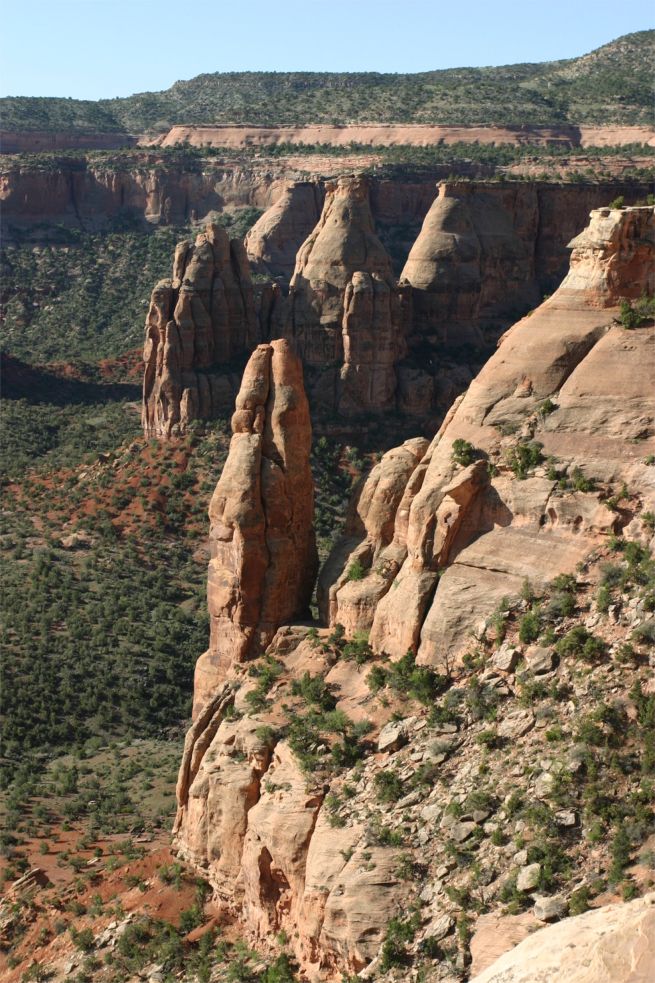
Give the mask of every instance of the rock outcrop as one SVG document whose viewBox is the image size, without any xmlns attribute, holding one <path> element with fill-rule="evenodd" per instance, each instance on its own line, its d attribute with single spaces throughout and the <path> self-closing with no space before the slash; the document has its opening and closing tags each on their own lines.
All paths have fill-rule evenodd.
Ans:
<svg viewBox="0 0 655 983">
<path fill-rule="evenodd" d="M 238 917 L 255 938 L 265 940 L 282 931 L 289 935 L 290 943 L 310 978 L 331 978 L 343 972 L 358 972 L 376 957 L 390 919 L 399 914 L 409 888 L 397 875 L 398 849 L 379 842 L 363 818 L 347 825 L 334 822 L 326 794 L 331 782 L 324 757 L 309 769 L 290 740 L 282 736 L 286 716 L 301 721 L 306 709 L 292 684 L 308 674 L 324 677 L 328 688 L 340 694 L 335 707 L 338 718 L 365 721 L 370 694 L 360 670 L 353 662 L 335 664 L 313 640 L 306 627 L 281 627 L 265 653 L 279 674 L 269 704 L 255 713 L 248 697 L 254 682 L 233 664 L 229 679 L 216 685 L 187 735 L 178 784 L 178 810 L 174 831 L 175 850 L 211 881 L 217 902 Z"/>
<path fill-rule="evenodd" d="M 279 625 L 306 614 L 314 583 L 317 562 L 313 525 L 313 483 L 309 463 L 311 432 L 308 405 L 303 386 L 302 367 L 286 341 L 278 340 L 256 347 L 246 367 L 232 420 L 233 433 L 228 457 L 210 503 L 210 558 L 208 582 L 208 600 L 210 616 L 210 648 L 197 663 L 194 696 L 196 712 L 203 707 L 231 666 L 263 652 Z"/>
<path fill-rule="evenodd" d="M 275 202 L 260 218 L 246 235 L 245 242 L 246 251 L 253 268 L 256 272 L 289 280 L 293 274 L 298 250 L 316 226 L 322 211 L 324 194 L 322 185 L 317 181 L 288 182 Z"/>
<path fill-rule="evenodd" d="M 415 438 L 388 452 L 373 469 L 352 503 L 343 534 L 322 569 L 318 587 L 319 610 L 325 623 L 342 625 L 349 634 L 370 627 L 377 603 L 388 589 L 399 567 L 394 557 L 393 542 L 396 526 L 400 527 L 406 520 L 412 497 L 419 483 L 422 472 L 419 467 L 429 444 L 425 438 Z"/>
<path fill-rule="evenodd" d="M 602 506 L 600 493 L 586 477 L 609 486 L 624 481 L 647 489 L 653 482 L 643 461 L 654 445 L 652 374 L 654 334 L 652 326 L 629 331 L 616 321 L 620 300 L 654 292 L 655 222 L 652 207 L 593 211 L 589 228 L 572 242 L 571 270 L 558 291 L 533 314 L 519 322 L 503 337 L 500 347 L 447 418 L 406 488 L 412 488 L 411 506 L 395 525 L 393 544 L 395 572 L 392 590 L 377 585 L 381 563 L 356 586 L 356 594 L 366 597 L 368 575 L 378 604 L 360 607 L 355 627 L 370 630 L 373 649 L 398 658 L 412 648 L 421 664 L 439 665 L 465 650 L 470 637 L 503 597 L 518 594 L 526 577 L 538 585 L 575 566 L 603 534 L 620 529 L 621 516 Z M 333 569 L 328 581 L 336 586 L 348 579 L 346 566 L 339 575 Z M 334 622 L 340 614 L 333 605 L 329 615 Z"/>
<path fill-rule="evenodd" d="M 473 978 L 472 983 L 550 983 L 556 979 L 570 983 L 649 983 L 655 976 L 655 893 L 625 904 L 614 904 L 567 919 L 536 932 L 501 957 L 487 969 Z"/>
<path fill-rule="evenodd" d="M 523 645 L 517 618 L 506 650 L 483 637 L 497 603 L 520 592 L 526 576 L 536 589 L 585 560 L 601 569 L 609 532 L 619 532 L 632 517 L 601 503 L 617 480 L 639 489 L 639 515 L 655 507 L 655 490 L 646 460 L 655 449 L 650 377 L 655 330 L 649 323 L 630 331 L 615 320 L 620 300 L 652 290 L 655 214 L 652 207 L 593 212 L 589 228 L 574 241 L 570 274 L 555 295 L 505 336 L 496 355 L 452 408 L 434 441 L 411 440 L 382 457 L 356 496 L 341 540 L 320 575 L 319 602 L 326 621 L 344 626 L 346 633 L 287 623 L 302 612 L 314 579 L 307 406 L 302 394 L 300 362 L 287 340 L 259 346 L 251 357 L 237 401 L 230 454 L 211 503 L 210 648 L 196 666 L 194 721 L 187 737 L 178 785 L 175 849 L 211 882 L 215 904 L 240 920 L 255 941 L 284 932 L 308 979 L 381 970 L 388 959 L 452 949 L 457 897 L 469 875 L 451 860 L 462 844 L 480 851 L 490 905 L 501 901 L 507 884 L 533 903 L 531 915 L 512 925 L 513 939 L 534 923 L 564 917 L 568 902 L 560 883 L 541 882 L 543 863 L 530 857 L 534 836 L 517 852 L 510 833 L 542 821 L 509 816 L 510 790 L 520 786 L 521 801 L 550 800 L 558 774 L 535 710 L 522 702 L 525 673 L 544 679 L 556 673 L 565 693 L 588 694 L 574 662 L 547 648 Z M 583 793 L 572 792 L 566 808 L 553 813 L 555 827 L 571 831 L 563 846 L 580 854 Z M 580 704 L 556 703 L 567 737 L 577 733 Z M 599 663 L 596 681 L 606 695 L 624 670 Z M 490 737 L 506 744 L 503 755 L 484 754 L 488 771 L 476 768 L 480 747 Z M 633 606 L 612 637 L 629 637 L 641 599 L 625 597 Z M 494 729 L 475 702 L 493 697 Z M 483 665 L 463 658 L 474 635 Z M 551 623 L 559 638 L 571 623 L 567 614 Z M 390 666 L 410 648 L 427 674 L 410 660 Z M 432 694 L 450 681 L 451 702 Z M 409 711 L 407 701 L 415 691 L 425 706 Z M 411 897 L 421 909 L 420 920 L 411 915 Z M 592 871 L 592 859 L 585 853 L 584 878 Z M 578 772 L 572 749 L 565 768 Z"/>
<path fill-rule="evenodd" d="M 378 146 L 431 146 L 458 143 L 526 145 L 560 145 L 568 147 L 621 145 L 633 142 L 655 145 L 655 134 L 650 126 L 612 126 L 602 127 L 565 124 L 558 127 L 540 127 L 524 125 L 513 127 L 417 124 L 356 123 L 350 124 L 305 124 L 293 126 L 253 126 L 227 123 L 211 125 L 175 125 L 155 141 L 162 146 L 174 146 L 178 145 L 228 147 L 258 146 L 262 147 L 280 144 L 322 144 L 347 147 L 352 142 Z"/>
<path fill-rule="evenodd" d="M 247 258 L 241 241 L 229 239 L 225 231 L 217 225 L 211 225 L 194 240 L 179 243 L 175 252 L 172 279 L 160 281 L 154 288 L 147 317 L 144 356 L 145 365 L 142 416 L 144 431 L 147 436 L 166 437 L 182 432 L 193 419 L 212 419 L 231 402 L 233 383 L 226 372 L 232 361 L 252 350 L 259 340 L 260 334 Z"/>
<path fill-rule="evenodd" d="M 405 354 L 406 295 L 396 285 L 389 256 L 375 233 L 370 207 L 368 181 L 362 177 L 347 177 L 327 184 L 325 202 L 318 224 L 299 250 L 292 279 L 285 333 L 292 339 L 305 364 L 319 372 L 320 378 L 313 388 L 319 402 L 348 413 L 385 411 L 395 405 L 396 378 L 395 365 Z"/>
<path fill-rule="evenodd" d="M 478 191 L 473 184 L 449 182 L 439 184 L 439 192 L 426 217 L 419 235 L 410 252 L 399 280 L 412 285 L 413 303 L 412 341 L 417 344 L 433 335 L 434 341 L 453 346 L 482 342 L 481 327 L 508 315 L 507 296 L 511 296 L 518 312 L 538 302 L 532 242 L 536 236 L 538 217 L 537 201 L 532 188 L 516 186 L 505 194 L 506 202 L 499 196 Z M 520 214 L 523 228 L 517 228 L 512 218 Z"/>
</svg>

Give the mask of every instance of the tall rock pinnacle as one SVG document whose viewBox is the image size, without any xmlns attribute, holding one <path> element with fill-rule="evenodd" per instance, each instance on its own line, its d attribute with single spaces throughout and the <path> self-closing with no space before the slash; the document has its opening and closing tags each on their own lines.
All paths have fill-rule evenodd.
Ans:
<svg viewBox="0 0 655 983">
<path fill-rule="evenodd" d="M 405 353 L 402 300 L 405 293 L 397 287 L 388 254 L 375 232 L 370 208 L 368 183 L 364 177 L 344 177 L 327 184 L 325 202 L 318 224 L 299 250 L 292 280 L 287 335 L 292 338 L 306 365 L 333 372 L 325 386 L 326 400 L 346 412 L 382 411 L 393 406 L 396 384 L 394 365 Z"/>
<path fill-rule="evenodd" d="M 144 356 L 145 363 L 142 418 L 146 436 L 167 437 L 183 431 L 192 419 L 212 419 L 231 397 L 229 382 L 218 375 L 218 369 L 233 359 L 250 351 L 260 339 L 248 262 L 243 245 L 239 240 L 229 240 L 224 230 L 216 225 L 210 225 L 195 240 L 182 242 L 176 247 L 172 279 L 160 281 L 154 288 L 147 317 Z"/>
<path fill-rule="evenodd" d="M 199 710 L 212 695 L 232 663 L 238 663 L 262 652 L 279 626 L 306 613 L 313 588 L 317 564 L 313 522 L 314 493 L 310 467 L 311 427 L 300 362 L 285 339 L 257 346 L 245 369 L 232 420 L 233 433 L 228 457 L 210 504 L 210 559 L 208 579 L 208 601 L 211 629 L 209 650 L 197 661 L 193 707 Z"/>
</svg>

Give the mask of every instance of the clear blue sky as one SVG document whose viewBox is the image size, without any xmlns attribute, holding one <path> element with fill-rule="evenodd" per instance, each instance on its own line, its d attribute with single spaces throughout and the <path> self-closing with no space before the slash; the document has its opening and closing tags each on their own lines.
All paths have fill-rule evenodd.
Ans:
<svg viewBox="0 0 655 983">
<path fill-rule="evenodd" d="M 565 58 L 585 53 L 621 35 L 653 26 L 655 9 L 652 0 L 466 0 L 239 0 L 50 0 L 5 0 L 2 11 L 0 94 L 64 96 L 94 99 L 167 88 L 175 81 L 206 72 L 238 70 L 366 70 L 404 72 L 471 65 L 494 65 Z"/>
</svg>

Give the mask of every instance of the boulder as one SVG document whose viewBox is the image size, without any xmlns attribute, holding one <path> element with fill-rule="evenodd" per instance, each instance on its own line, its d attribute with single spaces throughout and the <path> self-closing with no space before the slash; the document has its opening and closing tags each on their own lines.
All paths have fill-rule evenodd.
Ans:
<svg viewBox="0 0 655 983">
<path fill-rule="evenodd" d="M 529 646 L 525 653 L 525 659 L 526 669 L 535 675 L 542 675 L 550 672 L 555 668 L 556 662 L 556 656 L 554 650 L 550 648 L 541 646 Z"/>
<path fill-rule="evenodd" d="M 568 908 L 568 903 L 565 897 L 558 895 L 539 897 L 535 899 L 535 904 L 533 910 L 533 914 L 538 920 L 548 922 L 558 920 L 566 915 Z"/>
<path fill-rule="evenodd" d="M 520 869 L 517 878 L 516 885 L 518 890 L 524 892 L 532 891 L 538 884 L 541 876 L 541 865 L 538 863 L 532 863 Z"/>
<path fill-rule="evenodd" d="M 555 980 L 564 980 L 568 983 L 649 983 L 655 976 L 655 893 L 630 902 L 611 905 L 564 920 L 535 932 L 472 979 L 471 983 L 551 983 Z"/>
<path fill-rule="evenodd" d="M 516 667 L 520 658 L 521 654 L 520 650 L 504 643 L 492 656 L 492 663 L 495 668 L 508 673 L 512 673 Z"/>
<path fill-rule="evenodd" d="M 392 752 L 399 749 L 407 743 L 408 737 L 407 727 L 404 721 L 391 721 L 383 727 L 379 735 L 377 747 L 379 752 Z"/>
</svg>

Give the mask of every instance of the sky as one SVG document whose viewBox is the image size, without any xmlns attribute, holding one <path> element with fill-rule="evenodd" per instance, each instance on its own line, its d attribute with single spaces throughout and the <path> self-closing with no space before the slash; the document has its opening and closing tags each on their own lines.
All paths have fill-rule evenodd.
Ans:
<svg viewBox="0 0 655 983">
<path fill-rule="evenodd" d="M 655 7 L 652 0 L 466 0 L 264 0 L 69 0 L 4 0 L 1 11 L 0 95 L 55 96 L 95 99 L 168 88 L 173 82 L 206 72 L 252 70 L 279 71 L 297 70 L 409 72 L 463 66 L 497 65 L 568 58 L 583 54 L 623 34 L 655 26 Z"/>
</svg>

